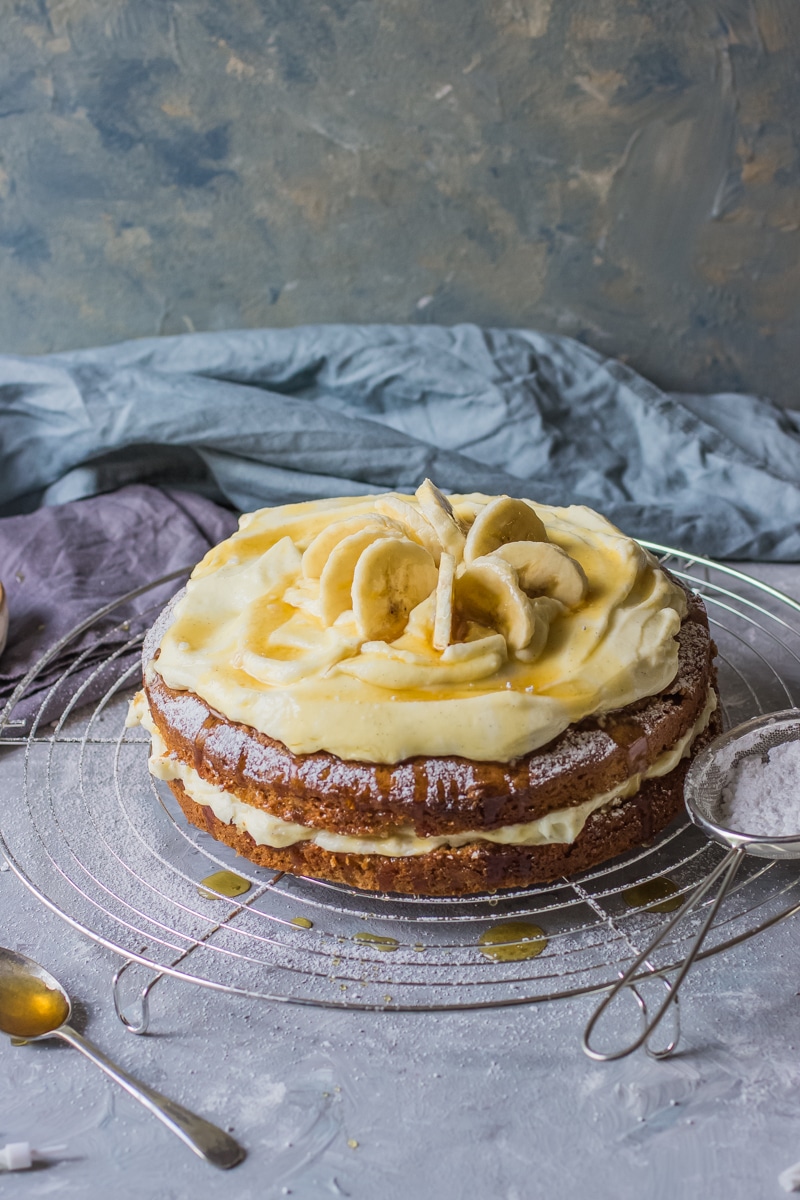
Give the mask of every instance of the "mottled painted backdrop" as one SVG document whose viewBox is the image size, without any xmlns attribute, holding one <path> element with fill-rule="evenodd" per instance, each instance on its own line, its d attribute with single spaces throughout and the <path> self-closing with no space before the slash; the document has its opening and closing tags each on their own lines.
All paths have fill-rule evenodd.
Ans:
<svg viewBox="0 0 800 1200">
<path fill-rule="evenodd" d="M 6 0 L 0 42 L 0 351 L 41 352 L 157 333 L 322 321 L 459 322 L 532 326 L 574 334 L 605 352 L 619 354 L 663 385 L 688 389 L 749 389 L 798 407 L 800 267 L 800 2 L 792 0 L 328 0 Z"/>
</svg>

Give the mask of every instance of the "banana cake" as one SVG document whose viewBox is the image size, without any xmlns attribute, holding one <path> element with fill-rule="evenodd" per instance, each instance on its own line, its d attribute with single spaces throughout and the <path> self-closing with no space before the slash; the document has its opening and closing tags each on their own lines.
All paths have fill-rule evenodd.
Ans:
<svg viewBox="0 0 800 1200">
<path fill-rule="evenodd" d="M 388 494 L 307 502 L 261 510 L 242 517 L 238 532 L 209 552 L 151 632 L 145 646 L 143 687 L 131 712 L 151 733 L 150 771 L 168 783 L 187 819 L 261 866 L 374 890 L 421 895 L 457 895 L 522 887 L 574 874 L 650 841 L 682 808 L 684 774 L 692 757 L 720 729 L 712 645 L 702 601 L 668 573 L 651 554 L 597 513 L 582 506 L 559 508 L 504 496 L 446 496 L 428 480 L 412 495 Z"/>
</svg>

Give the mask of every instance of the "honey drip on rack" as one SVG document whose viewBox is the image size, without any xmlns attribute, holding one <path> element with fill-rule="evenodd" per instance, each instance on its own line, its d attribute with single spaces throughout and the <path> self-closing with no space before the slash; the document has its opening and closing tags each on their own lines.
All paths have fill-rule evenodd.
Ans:
<svg viewBox="0 0 800 1200">
<path fill-rule="evenodd" d="M 295 916 L 289 921 L 292 925 L 302 929 L 311 929 L 313 926 L 313 922 L 305 916 Z"/>
<path fill-rule="evenodd" d="M 479 938 L 479 948 L 484 955 L 496 961 L 518 961 L 535 958 L 543 952 L 549 942 L 541 926 L 525 921 L 510 921 L 492 926 L 483 932 Z"/>
<path fill-rule="evenodd" d="M 354 935 L 353 940 L 364 943 L 368 943 L 377 949 L 384 952 L 392 952 L 397 950 L 399 944 L 397 940 L 392 937 L 374 934 L 362 930 Z"/>
<path fill-rule="evenodd" d="M 252 884 L 247 880 L 227 870 L 223 870 L 212 873 L 201 880 L 201 884 L 206 886 L 198 886 L 198 892 L 204 899 L 218 899 L 220 894 L 225 897 L 233 898 L 243 894 L 250 890 Z M 206 890 L 210 888 L 214 891 Z"/>
<path fill-rule="evenodd" d="M 22 1040 L 38 1037 L 54 1030 L 63 1024 L 69 1016 L 69 1006 L 61 992 L 48 988 L 42 980 L 29 976 L 11 979 L 0 985 L 0 1026 L 5 1033 Z"/>
<path fill-rule="evenodd" d="M 622 891 L 622 899 L 632 908 L 645 908 L 647 912 L 662 913 L 669 913 L 680 907 L 683 899 L 673 881 L 665 877 L 658 877 Z"/>
</svg>

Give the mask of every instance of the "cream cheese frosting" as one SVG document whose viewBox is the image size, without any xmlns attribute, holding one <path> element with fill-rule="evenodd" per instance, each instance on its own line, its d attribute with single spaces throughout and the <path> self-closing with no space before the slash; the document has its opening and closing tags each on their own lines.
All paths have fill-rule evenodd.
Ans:
<svg viewBox="0 0 800 1200">
<path fill-rule="evenodd" d="M 496 498 L 475 494 L 449 497 L 453 518 L 427 510 L 417 497 L 394 494 L 316 501 L 261 510 L 241 518 L 239 532 L 210 551 L 196 568 L 161 643 L 156 669 L 170 689 L 194 691 L 218 712 L 282 742 L 296 755 L 326 751 L 346 760 L 391 764 L 416 755 L 456 755 L 482 761 L 509 761 L 537 749 L 586 716 L 616 709 L 665 689 L 678 671 L 677 635 L 686 606 L 684 593 L 649 553 L 592 510 L 576 506 L 561 508 L 516 501 L 542 529 L 551 558 L 568 561 L 578 600 L 554 584 L 533 595 L 521 559 L 505 552 L 529 543 L 497 548 L 487 534 L 487 511 Z M 446 566 L 454 612 L 444 646 L 441 641 L 443 577 Z M 398 580 L 394 593 L 386 590 L 385 579 Z M 536 530 L 512 536 L 537 539 Z"/>
<path fill-rule="evenodd" d="M 590 815 L 598 809 L 615 804 L 636 793 L 644 779 L 663 776 L 672 771 L 689 752 L 694 741 L 705 728 L 717 706 L 717 699 L 713 689 L 709 689 L 705 705 L 695 725 L 672 747 L 656 759 L 644 773 L 633 775 L 616 787 L 581 804 L 554 811 L 534 821 L 486 831 L 470 831 L 433 836 L 418 836 L 411 827 L 398 828 L 392 835 L 366 837 L 341 834 L 286 821 L 243 801 L 221 787 L 208 782 L 167 748 L 152 719 L 143 694 L 138 695 L 132 709 L 132 721 L 139 721 L 151 734 L 152 742 L 149 769 L 154 777 L 167 781 L 179 780 L 192 801 L 211 809 L 218 820 L 248 833 L 257 845 L 282 848 L 309 840 L 332 853 L 377 854 L 389 857 L 408 857 L 422 855 L 443 846 L 455 848 L 477 841 L 487 841 L 502 845 L 533 846 L 552 843 L 571 844 L 578 837 Z"/>
</svg>

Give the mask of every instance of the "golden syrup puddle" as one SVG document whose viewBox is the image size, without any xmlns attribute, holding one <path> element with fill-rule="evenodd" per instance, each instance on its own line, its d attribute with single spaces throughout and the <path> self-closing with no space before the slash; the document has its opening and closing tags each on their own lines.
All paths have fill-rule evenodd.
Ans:
<svg viewBox="0 0 800 1200">
<path fill-rule="evenodd" d="M 399 944 L 397 940 L 391 937 L 374 934 L 364 931 L 353 934 L 353 940 L 372 945 L 377 949 L 383 952 L 393 952 L 397 950 Z"/>
<path fill-rule="evenodd" d="M 69 1005 L 61 992 L 47 987 L 43 981 L 33 976 L 21 976 L 0 981 L 0 1029 L 15 1039 L 25 1039 L 34 1038 L 55 1030 L 65 1022 L 69 1015 Z"/>
<path fill-rule="evenodd" d="M 201 880 L 201 884 L 206 886 L 198 886 L 197 891 L 203 899 L 219 899 L 221 895 L 228 898 L 234 898 L 249 891 L 252 885 L 249 881 L 227 870 L 221 870 L 207 876 Z M 214 891 L 206 890 L 210 888 Z"/>
<path fill-rule="evenodd" d="M 622 898 L 630 908 L 644 908 L 647 912 L 662 913 L 669 913 L 679 908 L 683 901 L 683 897 L 679 893 L 676 884 L 671 880 L 665 877 L 659 877 L 622 891 Z"/>
<path fill-rule="evenodd" d="M 299 928 L 307 930 L 313 928 L 313 922 L 305 916 L 296 916 L 290 919 L 290 924 Z"/>
<path fill-rule="evenodd" d="M 548 939 L 540 926 L 526 921 L 510 921 L 492 926 L 483 932 L 479 938 L 479 948 L 485 956 L 496 961 L 518 961 L 535 958 L 543 952 L 548 943 Z"/>
</svg>

